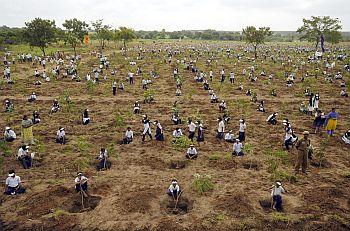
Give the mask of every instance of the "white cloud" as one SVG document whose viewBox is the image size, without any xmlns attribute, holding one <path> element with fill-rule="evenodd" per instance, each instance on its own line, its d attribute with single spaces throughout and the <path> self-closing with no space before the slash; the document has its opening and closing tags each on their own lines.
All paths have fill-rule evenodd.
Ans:
<svg viewBox="0 0 350 231">
<path fill-rule="evenodd" d="M 195 29 L 238 30 L 248 25 L 263 26 L 270 26 L 272 30 L 295 30 L 302 24 L 302 18 L 309 17 L 312 15 L 328 15 L 334 17 L 338 17 L 342 22 L 344 31 L 350 31 L 350 15 L 347 10 L 348 0 L 268 0 L 62 0 L 58 1 L 48 0 L 44 1 L 32 0 L 0 0 L 1 9 L 0 20 L 0 24 L 11 26 L 24 26 L 24 22 L 32 19 L 36 17 L 46 18 L 55 20 L 59 26 L 65 19 L 76 18 L 83 20 L 89 23 L 94 20 L 101 19 L 114 27 L 123 26 L 128 26 L 136 29 L 151 30 L 159 30 L 163 29 L 170 30 Z"/>
</svg>

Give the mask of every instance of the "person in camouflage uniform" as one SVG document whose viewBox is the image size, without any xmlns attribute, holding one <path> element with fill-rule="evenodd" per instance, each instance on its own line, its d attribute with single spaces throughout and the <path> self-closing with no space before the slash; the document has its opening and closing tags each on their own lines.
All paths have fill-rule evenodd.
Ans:
<svg viewBox="0 0 350 231">
<path fill-rule="evenodd" d="M 295 167 L 295 173 L 297 174 L 299 171 L 301 166 L 302 170 L 302 173 L 306 173 L 308 158 L 309 149 L 311 144 L 309 137 L 309 133 L 308 131 L 304 131 L 303 133 L 304 137 L 296 142 L 296 149 L 298 150 L 296 166 Z"/>
</svg>

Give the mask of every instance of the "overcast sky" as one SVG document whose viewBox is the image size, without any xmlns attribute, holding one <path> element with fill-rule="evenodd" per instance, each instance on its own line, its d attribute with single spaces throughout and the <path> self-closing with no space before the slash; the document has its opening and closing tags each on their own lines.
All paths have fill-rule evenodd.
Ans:
<svg viewBox="0 0 350 231">
<path fill-rule="evenodd" d="M 76 18 L 89 22 L 99 19 L 104 19 L 104 22 L 114 27 L 124 26 L 131 27 L 137 30 L 160 30 L 164 28 L 167 31 L 190 29 L 240 30 L 244 27 L 249 25 L 260 26 L 270 26 L 272 30 L 296 30 L 302 23 L 302 18 L 309 17 L 312 15 L 337 17 L 341 20 L 343 27 L 343 31 L 350 31 L 350 23 L 349 0 L 54 0 L 0 0 L 1 11 L 0 16 L 0 25 L 23 27 L 25 22 L 37 17 L 56 20 L 56 26 L 60 26 L 65 19 Z"/>
</svg>

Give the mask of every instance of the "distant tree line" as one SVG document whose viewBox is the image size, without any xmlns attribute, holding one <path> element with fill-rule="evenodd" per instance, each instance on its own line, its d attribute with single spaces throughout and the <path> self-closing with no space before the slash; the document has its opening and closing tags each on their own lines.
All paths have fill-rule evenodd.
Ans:
<svg viewBox="0 0 350 231">
<path fill-rule="evenodd" d="M 0 47 L 9 44 L 27 44 L 38 47 L 45 54 L 45 49 L 52 43 L 60 41 L 70 45 L 75 53 L 76 47 L 84 43 L 84 38 L 87 34 L 92 39 L 98 40 L 99 44 L 99 48 L 101 53 L 107 43 L 111 41 L 116 43 L 122 42 L 124 49 L 129 42 L 136 38 L 145 39 L 181 39 L 227 41 L 244 41 L 254 48 L 255 57 L 257 54 L 257 47 L 267 41 L 280 42 L 290 42 L 298 40 L 304 40 L 315 43 L 317 49 L 321 35 L 327 43 L 335 44 L 341 41 L 350 41 L 350 32 L 340 32 L 341 26 L 340 22 L 337 18 L 333 19 L 328 16 L 320 17 L 312 16 L 311 19 L 303 19 L 303 25 L 296 31 L 280 31 L 272 32 L 269 27 L 264 27 L 256 28 L 252 25 L 241 30 L 243 32 L 207 30 L 186 30 L 169 32 L 164 30 L 158 31 L 135 31 L 131 28 L 123 27 L 115 28 L 103 23 L 103 20 L 94 21 L 89 24 L 74 18 L 66 20 L 62 25 L 63 29 L 56 27 L 55 21 L 38 18 L 26 23 L 24 28 L 12 28 L 5 26 L 0 27 Z"/>
</svg>

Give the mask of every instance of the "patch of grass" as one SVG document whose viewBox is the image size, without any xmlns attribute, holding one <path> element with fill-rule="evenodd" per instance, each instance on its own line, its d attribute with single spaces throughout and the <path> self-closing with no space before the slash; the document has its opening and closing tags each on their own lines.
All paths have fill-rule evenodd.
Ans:
<svg viewBox="0 0 350 231">
<path fill-rule="evenodd" d="M 70 213 L 68 211 L 60 209 L 58 209 L 53 212 L 53 216 L 56 220 L 62 218 L 64 216 L 70 215 Z"/>
<path fill-rule="evenodd" d="M 290 218 L 286 215 L 282 213 L 276 212 L 274 212 L 270 214 L 271 219 L 275 221 L 280 222 L 288 223 L 290 220 Z"/>
<path fill-rule="evenodd" d="M 86 85 L 88 93 L 91 94 L 93 94 L 96 86 L 95 85 L 92 81 L 87 81 L 87 85 Z"/>
<path fill-rule="evenodd" d="M 210 156 L 209 159 L 209 160 L 214 161 L 221 159 L 220 158 L 220 156 L 218 154 L 214 154 Z"/>
<path fill-rule="evenodd" d="M 174 149 L 179 151 L 180 150 L 187 148 L 192 144 L 194 143 L 188 138 L 189 137 L 183 136 L 182 137 L 175 139 L 173 143 L 172 142 L 172 147 L 173 145 Z"/>
<path fill-rule="evenodd" d="M 9 145 L 6 141 L 0 141 L 0 151 L 2 152 L 3 156 L 7 157 L 11 156 L 12 152 L 12 151 Z"/>
<path fill-rule="evenodd" d="M 346 172 L 346 174 L 345 172 L 343 176 L 346 178 L 350 179 L 350 172 Z"/>
<path fill-rule="evenodd" d="M 79 157 L 74 160 L 73 165 L 77 172 L 78 171 L 83 171 L 89 168 L 90 166 L 90 162 L 89 158 L 85 157 Z"/>
<path fill-rule="evenodd" d="M 273 151 L 271 150 L 267 150 L 267 155 L 268 155 L 277 160 L 281 163 L 284 164 L 288 164 L 289 162 L 289 156 L 287 151 L 281 150 Z"/>
<path fill-rule="evenodd" d="M 117 113 L 119 114 L 116 114 L 115 119 L 115 126 L 117 127 L 121 127 L 125 125 L 124 117 L 121 113 Z"/>
<path fill-rule="evenodd" d="M 76 146 L 77 144 L 78 151 L 82 153 L 86 153 L 89 149 L 90 145 L 87 141 L 85 137 L 81 136 L 77 138 L 79 139 L 78 140 Z"/>
<path fill-rule="evenodd" d="M 199 192 L 199 194 L 202 194 L 208 191 L 210 191 L 214 189 L 214 184 L 212 183 L 211 176 L 207 175 L 205 175 L 195 174 L 194 176 L 193 185 L 195 189 L 195 190 Z"/>
<path fill-rule="evenodd" d="M 279 180 L 283 181 L 287 181 L 291 183 L 293 183 L 297 182 L 297 178 L 294 174 L 290 174 L 286 172 L 281 170 L 278 170 L 274 172 L 273 173 L 271 176 L 272 179 L 271 180 L 275 181 Z"/>
<path fill-rule="evenodd" d="M 150 103 L 155 100 L 154 99 L 155 94 L 154 90 L 150 89 L 146 89 L 148 90 L 144 91 L 144 102 L 146 103 Z"/>
<path fill-rule="evenodd" d="M 36 144 L 37 151 L 41 154 L 45 153 L 46 149 L 45 144 L 41 141 L 37 141 L 37 146 Z"/>
<path fill-rule="evenodd" d="M 251 156 L 254 152 L 254 149 L 252 144 L 250 143 L 246 143 L 244 146 L 243 151 L 244 149 L 245 154 L 250 154 Z"/>
</svg>

